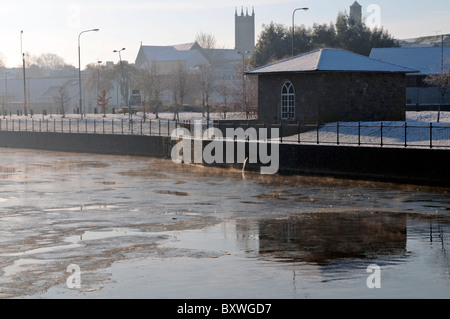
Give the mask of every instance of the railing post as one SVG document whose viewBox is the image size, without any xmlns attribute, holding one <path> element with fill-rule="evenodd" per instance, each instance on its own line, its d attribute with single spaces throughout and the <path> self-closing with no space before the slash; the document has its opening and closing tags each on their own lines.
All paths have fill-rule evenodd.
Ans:
<svg viewBox="0 0 450 319">
<path fill-rule="evenodd" d="M 88 132 L 88 121 L 89 120 L 85 119 L 85 130 L 87 134 Z"/>
<path fill-rule="evenodd" d="M 301 135 L 300 137 L 301 133 L 301 128 L 300 121 L 298 121 L 297 126 L 298 137 L 297 141 L 299 145 L 301 141 Z"/>
<path fill-rule="evenodd" d="M 112 130 L 111 131 L 113 135 L 114 133 L 114 119 L 112 119 L 111 122 L 111 128 Z"/>
<path fill-rule="evenodd" d="M 432 131 L 432 123 L 430 123 L 430 149 L 433 148 L 432 137 L 433 139 L 432 134 L 433 134 Z"/>
<path fill-rule="evenodd" d="M 170 119 L 168 119 L 168 124 L 167 122 L 168 125 L 167 136 L 170 136 Z"/>
<path fill-rule="evenodd" d="M 316 122 L 316 136 L 317 144 L 319 144 L 319 124 L 320 123 Z"/>
<path fill-rule="evenodd" d="M 94 124 L 93 122 L 94 126 L 94 132 L 92 133 L 96 134 L 96 119 L 94 119 Z"/>
<path fill-rule="evenodd" d="M 337 134 L 337 145 L 341 144 L 340 143 L 339 138 L 339 122 L 338 120 L 336 128 Z"/>
<path fill-rule="evenodd" d="M 158 123 L 159 127 L 158 135 L 161 135 L 161 121 L 162 120 L 158 119 Z"/>
<path fill-rule="evenodd" d="M 380 146 L 383 147 L 383 122 L 381 122 L 380 127 Z"/>
<path fill-rule="evenodd" d="M 280 126 L 280 143 L 284 142 L 283 141 L 283 121 L 281 121 Z"/>
<path fill-rule="evenodd" d="M 106 120 L 102 119 L 102 133 L 105 134 L 105 121 Z"/>
<path fill-rule="evenodd" d="M 405 122 L 404 125 L 404 131 L 405 129 L 404 134 L 404 147 L 407 147 L 407 122 Z"/>
<path fill-rule="evenodd" d="M 141 118 L 140 121 L 140 135 L 143 135 L 143 122 Z"/>
<path fill-rule="evenodd" d="M 361 124 L 362 123 L 358 122 L 358 146 L 362 145 L 361 144 Z"/>
<path fill-rule="evenodd" d="M 123 127 L 123 117 L 121 120 L 121 134 L 123 135 L 124 134 Z"/>
</svg>

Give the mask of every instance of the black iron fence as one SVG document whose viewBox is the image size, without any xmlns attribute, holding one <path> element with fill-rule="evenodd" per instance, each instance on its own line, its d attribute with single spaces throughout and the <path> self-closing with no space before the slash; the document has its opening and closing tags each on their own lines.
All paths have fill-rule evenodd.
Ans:
<svg viewBox="0 0 450 319">
<path fill-rule="evenodd" d="M 227 128 L 232 129 L 242 128 L 248 134 L 250 129 L 254 129 L 257 135 L 256 139 L 268 139 L 283 143 L 330 145 L 341 145 L 391 147 L 450 148 L 450 123 L 428 123 L 416 122 L 412 123 L 386 122 L 332 123 L 322 124 L 282 123 L 269 125 L 252 121 L 239 121 L 229 125 L 219 122 L 210 122 L 193 120 L 183 121 L 178 121 L 167 119 L 146 119 L 138 118 L 131 120 L 123 118 L 88 118 L 84 119 L 78 118 L 22 118 L 6 117 L 0 119 L 0 131 L 43 132 L 69 133 L 111 134 L 170 136 L 175 128 L 186 128 L 186 132 L 194 136 L 195 127 L 201 126 L 201 137 L 206 128 L 214 127 L 223 132 L 221 138 L 228 138 L 225 133 Z M 259 135 L 260 129 L 266 129 L 269 135 Z M 271 129 L 277 129 L 276 138 L 270 135 Z M 241 138 L 250 139 L 255 136 L 247 134 Z"/>
<path fill-rule="evenodd" d="M 418 122 L 410 123 L 406 122 L 402 123 L 396 122 L 372 122 L 343 123 L 335 122 L 337 123 L 318 124 L 290 124 L 280 125 L 280 130 L 291 132 L 280 139 L 284 142 L 311 144 L 355 145 L 353 146 L 403 147 L 450 148 L 450 123 L 424 123 Z M 295 129 L 296 133 L 292 134 Z"/>
</svg>

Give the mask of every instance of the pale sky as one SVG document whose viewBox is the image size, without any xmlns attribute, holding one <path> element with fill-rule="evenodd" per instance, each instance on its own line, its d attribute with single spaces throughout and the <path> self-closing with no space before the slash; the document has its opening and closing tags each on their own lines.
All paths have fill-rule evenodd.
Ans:
<svg viewBox="0 0 450 319">
<path fill-rule="evenodd" d="M 68 63 L 78 67 L 78 35 L 82 31 L 99 27 L 100 31 L 81 34 L 81 66 L 100 61 L 118 61 L 119 57 L 112 50 L 126 48 L 122 53 L 122 59 L 134 62 L 141 42 L 145 45 L 169 45 L 193 42 L 197 34 L 202 32 L 214 35 L 219 46 L 232 49 L 234 45 L 234 15 L 236 6 L 240 14 L 241 7 L 249 8 L 249 14 L 254 7 L 256 18 L 256 36 L 260 33 L 263 25 L 272 22 L 291 26 L 293 10 L 300 7 L 309 7 L 309 12 L 297 11 L 295 15 L 295 24 L 311 26 L 315 23 L 334 23 L 339 12 L 348 11 L 354 0 L 308 0 L 304 1 L 276 0 L 225 0 L 221 1 L 201 0 L 186 1 L 176 0 L 130 0 L 126 1 L 110 0 L 79 0 L 75 1 L 47 0 L 23 0 L 16 2 L 2 0 L 0 8 L 0 51 L 8 67 L 21 66 L 21 30 L 23 30 L 22 41 L 23 51 L 37 56 L 43 53 L 54 53 L 64 58 Z M 450 34 L 450 0 L 432 0 L 428 1 L 408 0 L 358 0 L 363 7 L 363 16 L 367 16 L 374 23 L 380 25 L 395 37 L 400 39 L 439 34 Z"/>
</svg>

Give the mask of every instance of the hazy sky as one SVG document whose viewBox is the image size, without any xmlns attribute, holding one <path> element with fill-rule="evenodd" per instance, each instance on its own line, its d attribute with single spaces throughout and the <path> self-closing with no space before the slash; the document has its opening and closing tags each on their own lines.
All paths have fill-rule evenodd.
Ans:
<svg viewBox="0 0 450 319">
<path fill-rule="evenodd" d="M 295 23 L 310 26 L 314 23 L 327 23 L 334 22 L 339 11 L 348 11 L 354 0 L 317 0 L 305 1 L 273 0 L 225 0 L 221 1 L 201 0 L 186 1 L 176 0 L 130 0 L 126 1 L 110 0 L 71 1 L 53 0 L 23 0 L 15 2 L 2 0 L 0 8 L 0 51 L 8 67 L 21 66 L 21 30 L 23 30 L 22 43 L 23 51 L 35 56 L 44 53 L 54 53 L 64 58 L 68 63 L 78 67 L 78 36 L 81 31 L 99 27 L 99 32 L 84 33 L 81 37 L 81 66 L 98 61 L 118 61 L 118 55 L 112 51 L 125 47 L 126 51 L 122 52 L 122 59 L 134 62 L 141 42 L 145 45 L 167 45 L 185 43 L 194 41 L 197 34 L 202 32 L 213 34 L 219 45 L 228 48 L 234 48 L 234 15 L 236 6 L 240 14 L 241 7 L 248 8 L 250 13 L 254 6 L 256 17 L 256 34 L 259 35 L 263 25 L 272 22 L 291 26 L 293 9 L 300 7 L 310 7 L 309 12 L 296 12 Z M 362 0 L 358 1 L 363 7 L 363 15 L 368 17 L 372 23 L 379 24 L 390 32 L 396 38 L 408 38 L 445 33 L 450 33 L 450 0 L 444 0 L 399 0 L 395 1 L 379 0 Z"/>
</svg>

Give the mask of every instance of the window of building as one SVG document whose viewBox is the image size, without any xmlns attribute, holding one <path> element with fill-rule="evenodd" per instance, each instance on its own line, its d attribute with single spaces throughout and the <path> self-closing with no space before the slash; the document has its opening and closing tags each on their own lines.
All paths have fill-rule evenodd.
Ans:
<svg viewBox="0 0 450 319">
<path fill-rule="evenodd" d="M 281 93 L 281 119 L 285 120 L 294 119 L 295 119 L 295 92 L 294 87 L 291 82 L 288 81 L 283 85 Z"/>
</svg>

